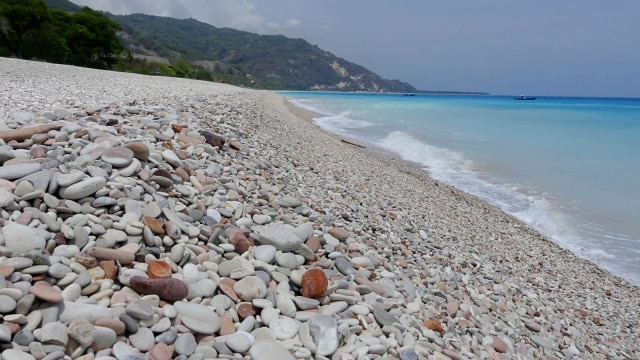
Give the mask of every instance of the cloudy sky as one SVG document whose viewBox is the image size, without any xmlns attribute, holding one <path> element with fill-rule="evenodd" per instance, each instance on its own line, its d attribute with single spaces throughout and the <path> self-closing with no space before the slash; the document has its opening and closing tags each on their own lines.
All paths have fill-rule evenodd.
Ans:
<svg viewBox="0 0 640 360">
<path fill-rule="evenodd" d="M 302 38 L 338 56 L 363 66 L 387 78 L 404 80 L 422 90 L 456 90 L 483 91 L 495 94 L 508 94 L 640 97 L 640 1 L 636 0 L 544 0 L 524 1 L 502 0 L 394 0 L 121 0 L 71 0 L 75 3 L 118 14 L 142 13 L 180 18 L 192 18 L 220 27 L 228 27 L 265 34 L 283 34 L 290 37 Z"/>
</svg>

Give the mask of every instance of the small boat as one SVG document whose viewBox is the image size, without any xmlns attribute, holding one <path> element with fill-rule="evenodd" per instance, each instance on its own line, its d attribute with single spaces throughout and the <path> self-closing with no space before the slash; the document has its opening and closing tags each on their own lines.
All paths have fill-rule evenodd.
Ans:
<svg viewBox="0 0 640 360">
<path fill-rule="evenodd" d="M 411 93 L 404 93 L 406 94 L 402 94 L 402 96 L 414 96 L 417 94 Z"/>
<path fill-rule="evenodd" d="M 536 100 L 536 97 L 522 95 L 520 95 L 512 98 L 515 100 Z"/>
</svg>

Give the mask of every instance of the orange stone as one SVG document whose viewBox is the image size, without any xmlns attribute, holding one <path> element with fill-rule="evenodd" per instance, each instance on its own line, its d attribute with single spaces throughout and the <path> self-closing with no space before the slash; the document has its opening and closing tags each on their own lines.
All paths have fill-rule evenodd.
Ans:
<svg viewBox="0 0 640 360">
<path fill-rule="evenodd" d="M 118 268 L 114 260 L 105 260 L 100 262 L 100 268 L 104 269 L 105 274 L 105 278 L 113 280 L 117 277 L 118 273 Z"/>
<path fill-rule="evenodd" d="M 158 234 L 165 234 L 164 221 L 154 218 L 146 216 L 144 216 L 143 219 L 143 223 L 150 228 L 153 233 Z"/>
<path fill-rule="evenodd" d="M 226 314 L 220 317 L 220 327 L 219 334 L 222 336 L 231 334 L 235 333 L 236 329 L 232 318 L 227 314 Z"/>
<path fill-rule="evenodd" d="M 153 279 L 158 278 L 170 278 L 172 273 L 170 265 L 164 261 L 152 261 L 148 263 L 147 272 L 148 276 Z"/>
<path fill-rule="evenodd" d="M 328 281 L 327 277 L 324 272 L 320 269 L 311 269 L 304 273 L 302 277 L 302 288 L 301 292 L 303 296 L 310 298 L 318 298 L 322 296 L 326 290 L 328 286 Z"/>
<path fill-rule="evenodd" d="M 425 321 L 424 325 L 431 330 L 436 331 L 442 333 L 444 332 L 444 330 L 438 320 L 434 318 L 428 319 L 430 320 Z"/>
<path fill-rule="evenodd" d="M 233 285 L 234 286 L 236 281 L 230 278 L 222 278 L 220 282 L 219 288 L 222 293 L 226 295 L 230 298 L 235 302 L 237 303 L 239 300 L 238 296 L 233 289 Z"/>
<path fill-rule="evenodd" d="M 319 238 L 315 236 L 311 236 L 305 243 L 314 253 L 318 251 L 320 247 L 321 243 L 320 238 Z"/>
</svg>

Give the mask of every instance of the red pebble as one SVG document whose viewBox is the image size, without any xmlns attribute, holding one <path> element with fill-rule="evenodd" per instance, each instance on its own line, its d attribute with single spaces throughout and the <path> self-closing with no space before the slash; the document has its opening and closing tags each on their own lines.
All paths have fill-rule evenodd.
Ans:
<svg viewBox="0 0 640 360">
<path fill-rule="evenodd" d="M 136 291 L 141 294 L 148 295 L 157 295 L 161 298 L 168 301 L 176 301 L 184 299 L 188 293 L 188 288 L 181 280 L 173 278 L 167 278 L 151 279 L 139 276 L 135 276 L 130 279 L 130 286 Z"/>
<path fill-rule="evenodd" d="M 302 277 L 302 295 L 309 298 L 317 298 L 321 297 L 326 290 L 328 286 L 328 280 L 323 270 L 319 269 L 311 269 L 304 273 Z"/>
</svg>

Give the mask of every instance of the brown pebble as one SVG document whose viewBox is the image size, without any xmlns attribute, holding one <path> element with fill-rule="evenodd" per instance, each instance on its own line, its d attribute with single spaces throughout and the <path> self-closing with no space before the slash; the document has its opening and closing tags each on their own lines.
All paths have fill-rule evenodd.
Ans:
<svg viewBox="0 0 640 360">
<path fill-rule="evenodd" d="M 100 268 L 104 269 L 105 274 L 105 278 L 112 280 L 114 280 L 117 276 L 118 272 L 118 268 L 114 260 L 105 260 L 100 262 Z"/>
<path fill-rule="evenodd" d="M 120 335 L 124 333 L 126 329 L 125 323 L 117 319 L 109 318 L 102 318 L 96 320 L 95 323 L 96 326 L 100 326 L 109 328 L 115 331 L 117 335 Z"/>
<path fill-rule="evenodd" d="M 318 251 L 320 247 L 321 243 L 321 239 L 315 236 L 311 236 L 305 243 L 314 253 Z"/>
<path fill-rule="evenodd" d="M 148 146 L 144 143 L 140 142 L 133 142 L 125 145 L 125 147 L 133 151 L 133 156 L 137 159 L 143 161 L 147 161 L 150 155 L 150 151 Z"/>
<path fill-rule="evenodd" d="M 320 269 L 312 269 L 305 272 L 302 277 L 302 288 L 301 292 L 303 296 L 310 298 L 318 298 L 322 296 L 326 290 L 328 286 L 328 281 L 327 277 L 324 272 Z"/>
<path fill-rule="evenodd" d="M 495 336 L 493 338 L 493 346 L 494 350 L 501 353 L 505 353 L 507 350 L 507 346 L 505 342 L 499 338 Z"/>
<path fill-rule="evenodd" d="M 243 232 L 235 228 L 231 228 L 226 232 L 229 238 L 229 242 L 235 247 L 235 253 L 242 254 L 248 250 L 254 243 L 246 237 Z"/>
<path fill-rule="evenodd" d="M 165 225 L 164 221 L 154 218 L 145 216 L 144 218 L 143 216 L 143 221 L 144 225 L 149 227 L 152 232 L 156 234 L 165 234 Z"/>
<path fill-rule="evenodd" d="M 97 262 L 96 258 L 86 253 L 81 252 L 75 255 L 74 258 L 76 262 L 86 267 L 87 268 L 92 268 L 96 266 Z"/>
<path fill-rule="evenodd" d="M 436 331 L 442 333 L 444 332 L 444 330 L 440 323 L 437 319 L 433 318 L 430 319 L 425 321 L 424 326 L 433 331 Z"/>
<path fill-rule="evenodd" d="M 226 295 L 230 298 L 236 303 L 240 300 L 238 296 L 233 289 L 234 286 L 236 281 L 230 278 L 223 278 L 220 282 L 219 288 L 222 293 Z"/>
<path fill-rule="evenodd" d="M 256 314 L 256 309 L 253 305 L 252 303 L 247 302 L 243 302 L 239 304 L 238 304 L 236 308 L 236 311 L 241 320 L 243 320 L 248 317 L 251 316 L 255 316 Z"/>
<path fill-rule="evenodd" d="M 173 278 L 150 279 L 138 276 L 134 276 L 130 280 L 131 287 L 140 294 L 149 295 L 157 295 L 161 298 L 168 301 L 175 301 L 184 299 L 188 293 L 188 288 L 181 280 Z"/>
<path fill-rule="evenodd" d="M 338 240 L 342 242 L 346 241 L 349 236 L 349 231 L 345 229 L 341 228 L 333 227 L 328 229 L 328 233 L 332 236 Z"/>
</svg>

